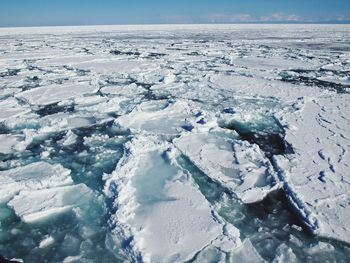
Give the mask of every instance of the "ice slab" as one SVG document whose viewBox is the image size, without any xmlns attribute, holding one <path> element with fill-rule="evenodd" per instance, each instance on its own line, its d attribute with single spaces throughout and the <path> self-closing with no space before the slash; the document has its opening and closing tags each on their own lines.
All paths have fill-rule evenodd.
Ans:
<svg viewBox="0 0 350 263">
<path fill-rule="evenodd" d="M 70 146 L 76 143 L 78 136 L 70 130 L 66 133 L 66 135 L 64 139 L 63 138 L 62 145 L 65 146 Z"/>
<path fill-rule="evenodd" d="M 137 61 L 123 60 L 101 59 L 97 59 L 99 60 L 94 60 L 85 62 L 77 63 L 76 62 L 75 67 L 80 69 L 92 71 L 92 72 L 101 74 L 114 72 L 115 73 L 126 73 L 130 74 L 134 71 L 146 70 L 153 66 L 148 62 Z"/>
<path fill-rule="evenodd" d="M 134 83 L 129 85 L 113 86 L 108 86 L 101 88 L 101 92 L 105 94 L 120 95 L 120 96 L 133 97 L 136 95 L 140 95 L 146 93 L 146 90 L 143 88 Z"/>
<path fill-rule="evenodd" d="M 76 185 L 72 185 L 38 190 L 23 190 L 8 203 L 8 204 L 23 221 L 29 223 L 44 220 L 50 217 L 67 211 L 71 209 L 91 202 L 93 197 L 93 193 L 85 184 L 80 184 Z"/>
<path fill-rule="evenodd" d="M 276 56 L 267 55 L 264 57 L 259 57 L 255 56 L 240 58 L 232 58 L 231 62 L 237 67 L 249 68 L 250 71 L 253 71 L 253 69 L 264 71 L 269 71 L 285 69 L 293 68 L 304 69 L 311 69 L 316 67 L 312 60 L 308 60 L 304 61 L 296 59 L 287 59 Z"/>
<path fill-rule="evenodd" d="M 26 107 L 21 106 L 16 99 L 12 98 L 9 98 L 3 101 L 0 101 L 0 110 L 1 108 L 0 117 L 0 121 L 8 120 L 13 118 L 24 114 L 29 112 L 31 110 Z"/>
<path fill-rule="evenodd" d="M 249 239 L 245 239 L 242 244 L 242 246 L 236 249 L 232 252 L 231 261 L 232 262 L 244 262 L 261 263 L 265 263 L 266 261 L 260 256 Z"/>
<path fill-rule="evenodd" d="M 70 170 L 65 168 L 58 164 L 54 165 L 44 162 L 37 162 L 28 165 L 3 171 L 0 171 L 0 202 L 5 202 L 12 198 L 16 194 L 23 190 L 35 190 L 54 187 L 68 185 L 72 184 L 73 182 L 70 176 Z"/>
<path fill-rule="evenodd" d="M 16 94 L 16 97 L 21 98 L 27 100 L 30 104 L 35 105 L 47 105 L 59 102 L 76 97 L 82 96 L 85 94 L 89 94 L 94 93 L 99 89 L 87 83 L 72 83 L 68 84 L 64 84 L 60 85 L 56 84 L 32 89 Z"/>
<path fill-rule="evenodd" d="M 286 133 L 286 140 L 291 143 L 296 155 L 274 157 L 280 169 L 280 178 L 284 182 L 287 193 L 291 201 L 304 219 L 305 223 L 316 233 L 322 236 L 350 242 L 350 195 L 350 180 L 348 175 L 349 165 L 350 134 L 349 123 L 349 95 L 345 95 L 319 97 L 312 99 L 305 99 L 299 103 L 297 111 L 278 116 L 283 124 L 287 124 Z"/>
<path fill-rule="evenodd" d="M 90 112 L 94 114 L 101 113 L 113 113 L 118 115 L 122 115 L 126 113 L 132 101 L 131 99 L 124 97 L 117 97 L 108 99 L 106 98 L 102 100 L 98 101 L 93 101 L 92 99 L 90 102 L 88 97 L 83 97 L 75 100 L 75 101 L 78 105 L 74 108 L 77 110 L 85 112 Z M 101 98 L 100 95 L 99 98 Z"/>
<path fill-rule="evenodd" d="M 21 89 L 19 88 L 2 88 L 4 89 L 0 89 L 0 98 L 1 98 L 5 97 L 10 96 L 21 91 Z"/>
<path fill-rule="evenodd" d="M 53 243 L 54 245 L 55 239 L 51 236 L 47 236 L 46 238 L 42 240 L 39 244 L 39 248 L 45 248 L 51 246 Z"/>
<path fill-rule="evenodd" d="M 184 101 L 177 101 L 174 103 L 163 100 L 151 101 L 142 103 L 134 110 L 129 114 L 119 117 L 116 122 L 122 126 L 130 129 L 136 132 L 144 132 L 152 134 L 167 135 L 175 135 L 187 128 L 191 130 L 191 122 L 194 122 L 195 118 L 192 109 L 188 103 Z"/>
<path fill-rule="evenodd" d="M 15 152 L 16 150 L 15 148 L 19 141 L 19 137 L 17 136 L 6 134 L 0 134 L 0 154 L 9 154 Z"/>
<path fill-rule="evenodd" d="M 261 77 L 256 77 L 236 75 L 229 75 L 217 74 L 210 77 L 210 80 L 220 88 L 224 90 L 233 92 L 247 96 L 248 94 L 251 96 L 274 97 L 282 100 L 287 102 L 295 100 L 300 97 L 305 96 L 312 96 L 320 90 L 316 87 L 308 87 L 290 84 L 275 80 L 268 80 Z"/>
<path fill-rule="evenodd" d="M 283 243 L 277 249 L 277 254 L 273 262 L 274 263 L 295 262 L 298 262 L 296 256 L 293 252 L 293 250 Z"/>
<path fill-rule="evenodd" d="M 170 144 L 161 142 L 154 138 L 148 137 L 140 137 L 127 144 L 127 153 L 123 158 L 114 172 L 107 177 L 105 192 L 111 198 L 118 209 L 112 217 L 115 227 L 114 233 L 122 236 L 126 239 L 132 240 L 130 245 L 134 256 L 139 257 L 146 262 L 169 262 L 190 260 L 196 253 L 209 246 L 215 247 L 228 252 L 240 244 L 238 229 L 223 220 L 213 209 L 189 176 L 177 166 L 174 158 L 176 153 Z"/>
<path fill-rule="evenodd" d="M 237 141 L 221 137 L 208 133 L 192 133 L 190 134 L 184 134 L 179 138 L 175 139 L 174 143 L 182 153 L 188 157 L 192 162 L 212 179 L 218 182 L 235 194 L 243 203 L 253 203 L 261 200 L 269 193 L 278 187 L 275 181 L 275 175 L 271 164 L 257 145 L 242 141 Z"/>
</svg>

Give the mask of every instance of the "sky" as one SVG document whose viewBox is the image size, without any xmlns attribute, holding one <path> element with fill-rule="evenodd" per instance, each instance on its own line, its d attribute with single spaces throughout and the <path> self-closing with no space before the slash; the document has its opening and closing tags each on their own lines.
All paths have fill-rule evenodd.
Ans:
<svg viewBox="0 0 350 263">
<path fill-rule="evenodd" d="M 25 26 L 50 26 L 73 25 L 102 25 L 125 24 L 152 24 L 187 23 L 276 23 L 280 22 L 287 23 L 350 23 L 350 0 L 0 0 L 0 27 Z"/>
</svg>

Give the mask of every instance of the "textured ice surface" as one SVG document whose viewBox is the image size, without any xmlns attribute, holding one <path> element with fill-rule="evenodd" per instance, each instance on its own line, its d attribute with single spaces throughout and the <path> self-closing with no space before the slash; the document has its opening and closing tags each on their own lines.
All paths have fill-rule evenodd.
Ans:
<svg viewBox="0 0 350 263">
<path fill-rule="evenodd" d="M 16 97 L 26 100 L 31 104 L 36 105 L 46 105 L 58 102 L 72 98 L 81 96 L 87 93 L 94 93 L 95 88 L 87 83 L 73 83 L 68 85 L 55 85 L 42 87 L 22 92 L 16 95 Z"/>
<path fill-rule="evenodd" d="M 191 107 L 186 102 L 180 101 L 182 102 L 170 103 L 165 100 L 158 100 L 160 101 L 155 101 L 143 103 L 131 113 L 118 118 L 117 123 L 124 127 L 129 128 L 135 131 L 161 135 L 175 135 L 184 130 L 188 129 L 192 129 L 190 121 L 194 122 L 195 118 L 194 113 L 191 113 Z"/>
<path fill-rule="evenodd" d="M 300 109 L 293 113 L 285 114 L 280 116 L 281 120 L 288 124 L 290 128 L 286 130 L 286 138 L 294 147 L 296 154 L 283 157 L 276 157 L 276 163 L 280 167 L 281 179 L 285 182 L 286 186 L 291 193 L 289 197 L 306 219 L 307 223 L 320 235 L 350 242 L 350 229 L 348 224 L 350 215 L 349 202 L 350 181 L 348 177 L 349 165 L 349 156 L 350 120 L 348 116 L 350 111 L 348 96 L 334 98 L 330 96 L 325 96 L 304 101 Z"/>
<path fill-rule="evenodd" d="M 75 207 L 91 202 L 92 196 L 91 190 L 83 184 L 67 186 L 45 189 L 27 191 L 29 190 L 23 190 L 8 203 L 9 206 L 14 209 L 15 213 L 25 222 L 34 222 L 40 220 L 44 220 L 51 216 L 64 212 Z"/>
<path fill-rule="evenodd" d="M 0 134 L 0 154 L 9 154 L 15 151 L 15 148 L 18 143 L 19 143 L 19 139 L 18 136 L 9 135 L 5 134 Z"/>
<path fill-rule="evenodd" d="M 36 193 L 36 190 L 60 186 L 68 185 L 73 183 L 73 182 L 70 176 L 70 170 L 64 168 L 60 165 L 52 165 L 45 162 L 37 162 L 25 166 L 12 169 L 4 171 L 0 171 L 0 189 L 1 197 L 0 199 L 2 202 L 11 198 L 21 190 L 32 190 Z"/>
<path fill-rule="evenodd" d="M 25 262 L 84 262 L 163 261 L 220 262 L 242 261 L 257 262 L 343 262 L 350 257 L 349 241 L 349 126 L 350 57 L 349 50 L 350 27 L 345 25 L 156 25 L 152 26 L 122 26 L 0 29 L 0 254 L 8 258 L 23 258 Z"/>
<path fill-rule="evenodd" d="M 274 171 L 269 161 L 264 155 L 257 145 L 252 145 L 246 142 L 230 140 L 229 138 L 220 137 L 210 134 L 185 134 L 174 141 L 175 145 L 204 172 L 212 179 L 219 182 L 231 191 L 241 200 L 245 203 L 250 203 L 260 201 L 272 190 L 276 184 L 274 180 Z"/>
<path fill-rule="evenodd" d="M 221 250 L 229 252 L 240 244 L 239 231 L 233 226 L 226 223 L 213 209 L 187 174 L 178 167 L 174 159 L 176 154 L 170 144 L 157 141 L 150 137 L 144 137 L 134 140 L 127 147 L 128 154 L 122 159 L 115 172 L 108 176 L 105 193 L 112 199 L 116 198 L 113 202 L 118 209 L 116 214 L 112 217 L 115 225 L 115 233 L 123 236 L 127 239 L 132 238 L 131 245 L 132 253 L 140 256 L 144 262 L 169 262 L 190 260 L 200 251 L 208 246 L 217 247 Z M 116 191 L 118 196 L 114 197 Z"/>
<path fill-rule="evenodd" d="M 30 110 L 25 107 L 21 107 L 19 103 L 15 99 L 11 98 L 8 98 L 8 99 L 0 101 L 0 106 L 1 110 L 0 115 L 0 120 L 2 121 L 12 118 L 10 117 L 15 117 L 25 113 L 29 111 Z"/>
</svg>

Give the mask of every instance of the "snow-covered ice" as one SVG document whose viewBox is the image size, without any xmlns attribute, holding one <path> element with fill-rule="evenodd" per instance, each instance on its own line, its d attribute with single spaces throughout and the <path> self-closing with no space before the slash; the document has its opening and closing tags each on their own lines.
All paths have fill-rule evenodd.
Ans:
<svg viewBox="0 0 350 263">
<path fill-rule="evenodd" d="M 140 104 L 134 111 L 117 119 L 117 123 L 122 126 L 136 132 L 144 132 L 154 134 L 171 136 L 177 134 L 183 130 L 192 129 L 191 122 L 195 122 L 195 117 L 190 106 L 185 102 L 181 101 L 173 103 L 169 103 L 167 100 L 153 101 Z"/>
<path fill-rule="evenodd" d="M 199 251 L 210 246 L 216 247 L 227 252 L 240 245 L 239 232 L 234 226 L 228 224 L 216 213 L 188 175 L 176 165 L 176 151 L 170 144 L 160 142 L 150 137 L 141 137 L 133 140 L 127 147 L 128 154 L 122 160 L 113 173 L 107 177 L 106 192 L 111 199 L 115 199 L 115 192 L 119 192 L 117 198 L 113 201 L 115 206 L 119 208 L 113 218 L 116 229 L 114 231 L 128 239 L 133 237 L 131 244 L 133 254 L 138 255 L 146 262 L 162 262 L 185 261 L 192 259 Z"/>
<path fill-rule="evenodd" d="M 23 221 L 28 223 L 40 220 L 44 220 L 48 217 L 64 212 L 75 207 L 91 202 L 92 196 L 92 191 L 88 187 L 83 184 L 79 184 L 77 185 L 66 186 L 37 190 L 21 190 L 8 204 Z"/>
<path fill-rule="evenodd" d="M 44 162 L 36 162 L 28 165 L 16 168 L 3 171 L 0 171 L 0 190 L 1 196 L 0 200 L 3 202 L 14 196 L 18 193 L 23 190 L 31 190 L 35 192 L 40 189 L 44 189 L 54 187 L 68 185 L 72 184 L 73 182 L 70 176 L 70 170 L 66 169 L 58 164 L 54 165 Z"/>
<path fill-rule="evenodd" d="M 229 139 L 216 136 L 212 134 L 186 134 L 175 140 L 174 144 L 205 173 L 214 180 L 219 182 L 235 194 L 243 203 L 251 203 L 261 201 L 268 193 L 276 188 L 276 184 L 274 171 L 268 159 L 264 155 L 257 145 L 252 145 L 244 141 L 234 141 Z"/>
<path fill-rule="evenodd" d="M 93 93 L 97 89 L 89 85 L 89 83 L 73 83 L 65 86 L 59 85 L 55 85 L 42 87 L 26 91 L 16 94 L 16 97 L 21 98 L 28 101 L 31 105 L 47 105 L 66 100 L 72 98 L 76 97 L 81 96 L 87 93 Z"/>
<path fill-rule="evenodd" d="M 150 26 L 112 26 L 0 29 L 0 254 L 7 258 L 21 258 L 26 262 L 46 261 L 51 262 L 239 262 L 343 262 L 350 257 L 350 180 L 348 172 L 350 163 L 350 80 L 349 25 L 154 25 Z"/>
</svg>

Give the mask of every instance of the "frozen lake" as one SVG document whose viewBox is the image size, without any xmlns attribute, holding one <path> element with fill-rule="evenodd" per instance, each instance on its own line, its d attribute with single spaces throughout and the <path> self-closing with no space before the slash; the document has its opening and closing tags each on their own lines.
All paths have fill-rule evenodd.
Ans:
<svg viewBox="0 0 350 263">
<path fill-rule="evenodd" d="M 350 25 L 155 25 L 151 26 L 105 26 L 34 28 L 0 28 L 0 256 L 29 262 L 188 262 L 349 262 L 350 253 Z"/>
</svg>

